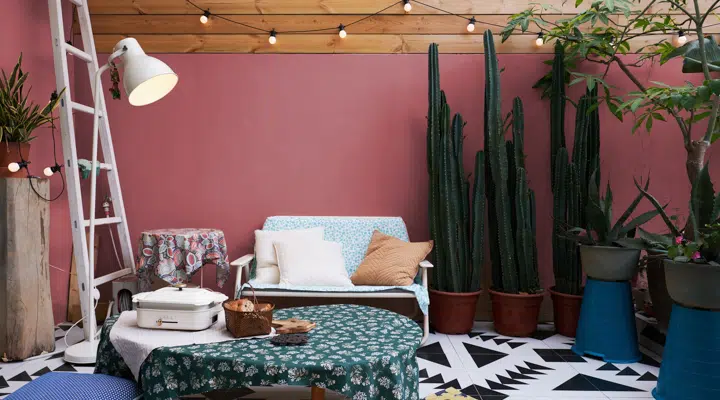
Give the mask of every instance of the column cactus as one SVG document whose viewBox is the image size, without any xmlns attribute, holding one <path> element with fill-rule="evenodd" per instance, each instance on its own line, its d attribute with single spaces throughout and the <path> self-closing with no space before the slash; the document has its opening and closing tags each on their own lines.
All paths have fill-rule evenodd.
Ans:
<svg viewBox="0 0 720 400">
<path fill-rule="evenodd" d="M 465 123 L 461 115 L 456 113 L 451 119 L 451 112 L 444 93 L 440 88 L 437 44 L 431 44 L 429 50 L 429 99 L 427 135 L 427 167 L 429 179 L 429 220 L 430 234 L 435 244 L 433 254 L 436 268 L 433 268 L 432 285 L 437 290 L 448 292 L 475 292 L 481 289 L 482 266 L 484 257 L 485 174 L 483 154 L 479 151 L 476 157 L 472 206 L 470 202 L 470 185 L 463 166 L 463 131 Z"/>
<path fill-rule="evenodd" d="M 522 102 L 519 98 L 513 100 L 512 140 L 505 140 L 501 106 L 500 75 L 492 33 L 487 30 L 484 35 L 486 79 L 485 84 L 485 164 L 487 181 L 486 194 L 488 208 L 490 244 L 493 272 L 493 289 L 508 293 L 535 293 L 540 291 L 538 278 L 535 236 L 535 226 L 534 193 L 529 189 L 524 164 L 524 120 Z"/>
</svg>

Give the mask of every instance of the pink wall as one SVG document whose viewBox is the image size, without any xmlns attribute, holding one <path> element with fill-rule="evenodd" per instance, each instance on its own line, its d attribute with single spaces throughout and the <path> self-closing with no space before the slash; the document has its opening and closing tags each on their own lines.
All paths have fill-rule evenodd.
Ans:
<svg viewBox="0 0 720 400">
<path fill-rule="evenodd" d="M 107 100 L 132 237 L 134 241 L 142 230 L 167 227 L 204 226 L 225 230 L 232 259 L 252 250 L 252 230 L 259 228 L 266 216 L 279 214 L 358 215 L 402 215 L 414 240 L 427 239 L 425 148 L 425 132 L 427 59 L 422 55 L 165 55 L 160 56 L 181 76 L 178 88 L 163 101 L 144 108 L 133 108 L 124 101 Z M 619 214 L 635 194 L 631 178 L 653 172 L 652 190 L 661 201 L 671 201 L 670 209 L 685 212 L 688 189 L 684 169 L 684 154 L 676 127 L 669 123 L 657 125 L 653 134 L 630 134 L 630 123 L 621 124 L 602 110 L 602 177 L 611 179 Z M 541 63 L 548 55 L 501 55 L 504 109 L 508 110 L 512 97 L 520 94 L 525 103 L 527 164 L 531 183 L 537 194 L 539 230 L 538 242 L 543 284 L 552 285 L 550 234 L 552 209 L 549 189 L 548 106 L 530 86 L 546 67 Z M 4 43 L 0 52 L 0 68 L 11 69 L 19 52 L 25 52 L 25 69 L 31 72 L 34 100 L 43 102 L 55 87 L 46 1 L 9 0 L 0 19 L 0 33 L 14 38 Z M 483 55 L 442 55 L 441 80 L 454 112 L 461 112 L 467 121 L 466 167 L 470 170 L 474 151 L 482 147 Z M 55 320 L 64 321 L 71 247 L 67 201 L 65 196 L 51 205 L 51 274 Z M 52 146 L 48 130 L 42 129 L 33 145 L 33 172 L 38 175 L 43 167 L 52 164 Z M 678 73 L 678 65 L 647 67 L 639 74 L 644 79 L 679 84 L 686 78 Z M 75 96 L 87 104 L 90 100 L 84 68 L 76 68 Z M 90 119 L 79 117 L 81 158 L 89 155 Z M 107 237 L 101 243 L 100 271 L 111 271 L 116 267 Z M 608 80 L 621 87 L 630 87 L 623 76 L 612 70 Z M 215 279 L 211 267 L 204 272 L 206 285 Z M 62 184 L 53 177 L 52 192 L 57 195 Z M 568 130 L 572 134 L 572 118 L 568 118 Z M 709 152 L 711 160 L 720 149 Z"/>
<path fill-rule="evenodd" d="M 427 239 L 425 145 L 427 58 L 421 55 L 161 55 L 181 78 L 176 90 L 162 101 L 144 108 L 133 108 L 124 101 L 107 100 L 132 237 L 136 239 L 143 229 L 202 226 L 223 229 L 227 235 L 231 259 L 252 251 L 252 234 L 268 215 L 400 215 L 406 220 L 413 240 Z M 660 123 L 650 137 L 646 132 L 630 135 L 631 122 L 621 123 L 602 110 L 602 176 L 612 181 L 618 216 L 636 194 L 631 177 L 651 173 L 655 178 L 652 190 L 661 201 L 671 201 L 671 209 L 685 210 L 688 189 L 684 169 L 684 154 L 675 125 Z M 544 69 L 544 55 L 501 55 L 504 110 L 508 110 L 513 96 L 520 95 L 525 102 L 528 173 L 537 195 L 539 229 L 538 242 L 542 281 L 547 287 L 552 284 L 551 247 L 552 198 L 549 189 L 549 106 L 531 86 Z M 441 60 L 441 87 L 446 91 L 453 111 L 462 113 L 467 121 L 466 167 L 470 170 L 474 151 L 482 147 L 483 55 L 442 55 Z M 640 78 L 682 84 L 677 64 L 640 70 Z M 607 79 L 615 85 L 629 88 L 627 80 L 614 70 Z M 77 93 L 86 88 L 78 70 Z M 205 272 L 206 284 L 215 278 L 210 267 Z M 568 119 L 569 136 L 573 131 L 574 110 Z"/>
<path fill-rule="evenodd" d="M 36 103 L 45 104 L 49 99 L 50 94 L 55 88 L 55 80 L 47 1 L 39 0 L 3 0 L 3 11 L 0 15 L 0 35 L 3 39 L 0 49 L 0 67 L 9 74 L 17 61 L 18 56 L 23 52 L 23 69 L 30 73 L 29 84 L 32 88 L 31 97 Z M 67 197 L 64 195 L 50 205 L 50 221 L 51 239 L 50 243 L 51 285 L 54 315 L 56 321 L 65 321 L 71 252 L 70 226 L 68 212 Z M 31 172 L 35 175 L 41 175 L 44 168 L 53 164 L 52 142 L 49 128 L 40 128 L 36 133 L 38 138 L 32 142 L 31 159 Z M 62 185 L 58 176 L 51 180 L 51 194 L 54 198 L 60 192 Z M 58 130 L 58 157 L 62 164 L 62 150 Z"/>
</svg>

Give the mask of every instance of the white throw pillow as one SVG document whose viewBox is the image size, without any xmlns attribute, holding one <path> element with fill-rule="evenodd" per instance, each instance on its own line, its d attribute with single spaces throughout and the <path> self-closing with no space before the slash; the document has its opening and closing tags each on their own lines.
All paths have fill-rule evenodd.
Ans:
<svg viewBox="0 0 720 400">
<path fill-rule="evenodd" d="M 275 231 L 255 230 L 255 247 L 254 251 L 258 270 L 262 268 L 276 266 L 278 265 L 274 245 L 275 242 L 280 241 L 290 242 L 295 241 L 306 241 L 310 240 L 317 241 L 322 241 L 324 238 L 324 227 L 317 227 L 308 229 L 292 230 Z"/>
<path fill-rule="evenodd" d="M 259 268 L 256 269 L 255 277 L 253 280 L 254 283 L 273 284 L 278 284 L 280 281 L 280 276 L 279 267 L 275 265 L 267 267 Z"/>
<path fill-rule="evenodd" d="M 353 285 L 345 268 L 345 262 L 342 253 L 342 244 L 337 242 L 319 241 L 295 241 L 291 242 L 276 242 L 275 245 L 280 273 L 280 286 L 321 286 L 352 287 Z"/>
</svg>

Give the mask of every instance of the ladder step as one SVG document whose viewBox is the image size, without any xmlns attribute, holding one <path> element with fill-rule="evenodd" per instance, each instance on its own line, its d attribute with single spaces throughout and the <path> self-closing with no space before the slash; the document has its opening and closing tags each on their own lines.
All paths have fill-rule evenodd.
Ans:
<svg viewBox="0 0 720 400">
<path fill-rule="evenodd" d="M 91 115 L 95 114 L 95 109 L 93 108 L 80 103 L 75 102 L 71 102 L 71 108 L 74 110 L 80 111 Z"/>
<path fill-rule="evenodd" d="M 82 0 L 68 0 L 72 3 L 78 6 L 82 6 L 84 5 Z"/>
<path fill-rule="evenodd" d="M 112 171 L 113 169 L 111 164 L 103 163 L 99 163 L 99 166 L 101 170 L 103 170 Z"/>
<path fill-rule="evenodd" d="M 122 219 L 119 217 L 112 217 L 108 218 L 101 218 L 95 219 L 95 225 L 97 226 L 101 225 L 118 224 L 122 222 Z M 84 227 L 89 227 L 91 221 L 87 220 L 86 219 L 83 223 Z"/>
<path fill-rule="evenodd" d="M 64 43 L 64 49 L 69 53 L 79 58 L 88 63 L 92 63 L 92 59 L 91 55 L 82 50 L 81 50 L 76 47 L 66 43 Z"/>
</svg>

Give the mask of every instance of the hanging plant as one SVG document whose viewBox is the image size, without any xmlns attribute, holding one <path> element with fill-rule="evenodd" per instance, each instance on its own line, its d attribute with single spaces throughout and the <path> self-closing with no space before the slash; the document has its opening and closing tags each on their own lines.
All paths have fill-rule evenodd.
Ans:
<svg viewBox="0 0 720 400">
<path fill-rule="evenodd" d="M 110 73 L 111 82 L 112 84 L 109 90 L 112 95 L 112 99 L 118 100 L 121 98 L 121 94 L 119 88 L 120 77 L 119 76 L 119 72 L 114 62 L 111 62 L 110 65 L 111 66 Z"/>
</svg>

